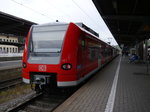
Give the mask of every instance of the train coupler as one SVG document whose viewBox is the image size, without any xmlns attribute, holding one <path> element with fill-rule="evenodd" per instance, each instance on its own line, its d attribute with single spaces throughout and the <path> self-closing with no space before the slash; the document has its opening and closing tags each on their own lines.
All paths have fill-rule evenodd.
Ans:
<svg viewBox="0 0 150 112">
<path fill-rule="evenodd" d="M 50 76 L 44 75 L 34 75 L 32 81 L 32 83 L 37 84 L 41 86 L 42 85 L 50 84 Z"/>
</svg>

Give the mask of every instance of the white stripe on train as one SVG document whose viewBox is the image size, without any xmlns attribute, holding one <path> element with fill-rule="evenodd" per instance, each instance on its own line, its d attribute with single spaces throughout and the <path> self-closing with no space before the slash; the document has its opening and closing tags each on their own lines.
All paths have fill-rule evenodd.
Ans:
<svg viewBox="0 0 150 112">
<path fill-rule="evenodd" d="M 84 75 L 86 76 L 76 81 L 62 81 L 64 82 L 60 81 L 57 81 L 57 86 L 59 87 L 63 87 L 67 86 L 65 87 L 70 86 L 75 86 L 79 84 L 84 80 L 85 80 L 90 77 L 90 76 L 96 72 L 101 68 L 99 67 L 95 69 L 86 75 Z M 28 83 L 29 85 L 30 81 L 29 79 L 28 79 L 23 78 L 23 82 Z"/>
</svg>

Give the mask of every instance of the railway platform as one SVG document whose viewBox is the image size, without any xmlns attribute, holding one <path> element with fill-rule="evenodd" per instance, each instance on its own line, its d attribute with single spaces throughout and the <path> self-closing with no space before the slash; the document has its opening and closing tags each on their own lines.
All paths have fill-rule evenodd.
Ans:
<svg viewBox="0 0 150 112">
<path fill-rule="evenodd" d="M 0 62 L 0 71 L 3 70 L 12 69 L 17 68 L 21 68 L 22 66 L 22 60 L 13 60 L 9 61 L 4 61 Z"/>
<path fill-rule="evenodd" d="M 146 70 L 146 66 L 145 64 L 137 63 L 128 63 L 128 58 L 119 56 L 116 58 L 106 66 L 98 72 L 83 86 L 78 90 L 69 98 L 62 104 L 55 109 L 54 112 L 150 112 L 150 75 L 147 75 Z"/>
</svg>

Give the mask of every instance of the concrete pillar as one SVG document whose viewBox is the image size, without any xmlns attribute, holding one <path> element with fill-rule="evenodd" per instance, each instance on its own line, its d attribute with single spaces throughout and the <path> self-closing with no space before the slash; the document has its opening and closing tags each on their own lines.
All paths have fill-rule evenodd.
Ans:
<svg viewBox="0 0 150 112">
<path fill-rule="evenodd" d="M 143 60 L 143 48 L 144 50 L 143 45 L 143 41 L 139 43 L 138 52 L 138 53 L 140 60 Z"/>
</svg>

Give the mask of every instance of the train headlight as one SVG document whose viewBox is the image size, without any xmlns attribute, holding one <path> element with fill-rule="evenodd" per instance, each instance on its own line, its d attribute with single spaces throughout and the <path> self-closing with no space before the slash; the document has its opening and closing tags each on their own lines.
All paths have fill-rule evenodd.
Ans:
<svg viewBox="0 0 150 112">
<path fill-rule="evenodd" d="M 66 64 L 62 64 L 61 68 L 65 70 L 70 70 L 72 67 L 72 65 L 68 63 L 64 63 Z"/>
<path fill-rule="evenodd" d="M 22 64 L 23 68 L 26 68 L 27 66 L 27 65 L 24 61 Z"/>
</svg>

